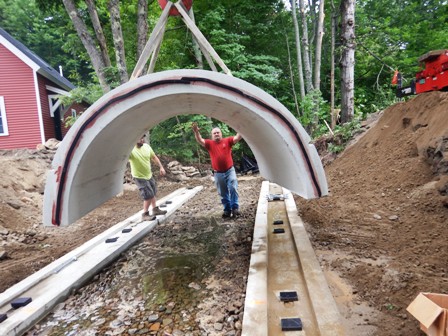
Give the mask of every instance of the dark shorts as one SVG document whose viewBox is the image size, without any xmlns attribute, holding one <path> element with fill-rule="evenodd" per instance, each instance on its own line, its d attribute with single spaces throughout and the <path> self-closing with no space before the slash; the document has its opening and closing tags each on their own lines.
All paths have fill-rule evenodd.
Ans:
<svg viewBox="0 0 448 336">
<path fill-rule="evenodd" d="M 156 196 L 157 190 L 157 186 L 154 177 L 150 177 L 152 178 L 149 180 L 134 178 L 134 182 L 135 182 L 139 190 L 140 196 L 143 200 L 147 200 L 151 199 Z"/>
</svg>

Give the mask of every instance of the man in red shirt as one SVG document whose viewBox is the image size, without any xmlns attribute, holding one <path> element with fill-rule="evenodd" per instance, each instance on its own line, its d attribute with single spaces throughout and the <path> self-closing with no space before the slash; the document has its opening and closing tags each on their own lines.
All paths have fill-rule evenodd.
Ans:
<svg viewBox="0 0 448 336">
<path fill-rule="evenodd" d="M 211 158 L 212 167 L 214 171 L 214 176 L 215 182 L 218 192 L 221 197 L 221 201 L 224 207 L 223 218 L 228 218 L 232 216 L 235 218 L 239 215 L 238 190 L 238 183 L 235 170 L 233 166 L 232 152 L 231 149 L 233 145 L 240 141 L 242 137 L 239 133 L 232 137 L 222 138 L 222 131 L 218 128 L 213 128 L 211 134 L 212 140 L 208 139 L 203 139 L 199 132 L 198 124 L 193 122 L 192 127 L 196 140 L 199 144 L 207 149 Z"/>
</svg>

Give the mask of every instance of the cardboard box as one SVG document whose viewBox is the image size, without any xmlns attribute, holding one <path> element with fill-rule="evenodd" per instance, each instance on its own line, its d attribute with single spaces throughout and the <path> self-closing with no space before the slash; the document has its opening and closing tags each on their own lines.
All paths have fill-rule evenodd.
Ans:
<svg viewBox="0 0 448 336">
<path fill-rule="evenodd" d="M 428 293 L 420 293 L 407 308 L 407 311 L 419 321 L 421 330 L 430 336 L 448 336 L 448 295 L 444 294 Z"/>
</svg>

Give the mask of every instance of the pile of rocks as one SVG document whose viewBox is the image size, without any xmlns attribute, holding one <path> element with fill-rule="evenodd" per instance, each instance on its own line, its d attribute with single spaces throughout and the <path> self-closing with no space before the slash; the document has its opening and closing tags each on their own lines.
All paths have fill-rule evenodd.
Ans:
<svg viewBox="0 0 448 336">
<path fill-rule="evenodd" d="M 50 138 L 44 143 L 46 144 L 38 144 L 36 147 L 37 150 L 42 151 L 49 149 L 50 150 L 56 150 L 59 146 L 61 141 L 58 140 L 54 138 Z"/>
<path fill-rule="evenodd" d="M 177 161 L 170 161 L 172 162 L 168 163 L 167 167 L 172 175 L 174 175 L 174 178 L 178 181 L 185 181 L 195 177 L 200 177 L 201 173 L 195 167 L 189 166 L 183 166 Z"/>
<path fill-rule="evenodd" d="M 4 259 L 6 256 L 5 246 L 9 246 L 17 244 L 35 244 L 43 241 L 47 238 L 47 234 L 41 232 L 36 228 L 29 229 L 24 232 L 11 231 L 4 227 L 0 225 L 0 260 Z"/>
</svg>

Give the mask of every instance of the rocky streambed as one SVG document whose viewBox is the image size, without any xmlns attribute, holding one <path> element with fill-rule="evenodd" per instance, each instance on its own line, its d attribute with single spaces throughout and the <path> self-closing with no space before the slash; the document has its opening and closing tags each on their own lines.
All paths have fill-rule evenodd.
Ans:
<svg viewBox="0 0 448 336">
<path fill-rule="evenodd" d="M 26 335 L 177 335 L 241 335 L 245 293 L 252 240 L 253 226 L 259 194 L 254 191 L 261 186 L 261 179 L 252 177 L 240 181 L 240 191 L 242 215 L 239 219 L 221 219 L 222 211 L 218 196 L 212 182 L 207 180 L 200 196 L 191 200 L 165 222 L 159 225 L 137 244 L 132 247 L 83 287 L 77 290 L 64 302 L 55 307 L 52 313 L 30 330 Z"/>
</svg>

